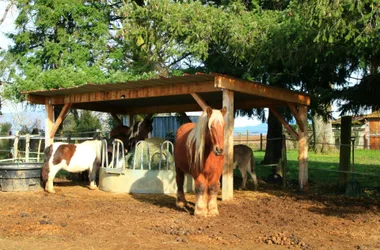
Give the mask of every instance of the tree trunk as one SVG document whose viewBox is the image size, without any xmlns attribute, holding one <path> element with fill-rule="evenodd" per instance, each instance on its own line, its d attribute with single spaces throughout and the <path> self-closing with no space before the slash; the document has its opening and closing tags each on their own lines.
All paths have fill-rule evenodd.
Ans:
<svg viewBox="0 0 380 250">
<path fill-rule="evenodd" d="M 320 153 L 328 152 L 330 148 L 333 143 L 332 130 L 332 124 L 330 119 L 327 123 L 323 121 L 322 117 L 318 116 L 319 115 L 314 115 L 312 119 L 313 123 L 313 128 L 314 142 L 315 152 L 317 153 L 322 152 Z"/>
<path fill-rule="evenodd" d="M 261 163 L 262 164 L 277 164 L 280 160 L 282 156 L 282 125 L 278 119 L 270 112 L 269 111 L 268 124 L 267 142 L 264 159 Z"/>
</svg>

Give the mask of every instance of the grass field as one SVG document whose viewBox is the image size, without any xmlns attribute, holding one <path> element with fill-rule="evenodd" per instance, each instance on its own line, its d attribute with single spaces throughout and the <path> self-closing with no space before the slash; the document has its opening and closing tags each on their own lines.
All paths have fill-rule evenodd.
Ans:
<svg viewBox="0 0 380 250">
<path fill-rule="evenodd" d="M 354 155 L 354 163 L 355 173 L 354 178 L 358 181 L 365 192 L 380 194 L 380 150 L 355 150 Z M 330 191 L 335 191 L 334 186 L 336 187 L 339 179 L 339 152 L 335 152 L 326 154 L 317 154 L 309 150 L 308 157 L 309 181 L 310 185 L 316 184 L 317 185 L 327 186 L 334 189 Z M 288 181 L 297 183 L 298 177 L 298 150 L 287 150 L 287 158 L 286 175 Z M 270 167 L 260 165 L 260 162 L 264 159 L 265 151 L 254 151 L 256 170 L 258 177 L 266 180 L 267 176 L 272 173 L 272 168 Z M 349 180 L 352 180 L 352 175 L 349 175 Z"/>
</svg>

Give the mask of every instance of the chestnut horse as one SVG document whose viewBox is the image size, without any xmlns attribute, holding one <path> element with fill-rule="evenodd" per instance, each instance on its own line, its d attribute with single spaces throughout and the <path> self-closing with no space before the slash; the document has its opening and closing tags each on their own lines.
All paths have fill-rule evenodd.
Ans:
<svg viewBox="0 0 380 250">
<path fill-rule="evenodd" d="M 188 173 L 195 179 L 196 204 L 195 206 L 194 215 L 201 216 L 214 216 L 219 214 L 217 206 L 217 196 L 219 188 L 219 179 L 222 173 L 224 161 L 224 135 L 226 107 L 221 110 L 213 110 L 208 106 L 199 118 L 197 123 L 187 123 L 182 125 L 177 131 L 174 151 L 174 155 L 176 171 L 177 193 L 177 207 L 185 207 L 186 201 L 183 187 L 184 183 L 184 174 Z"/>
</svg>

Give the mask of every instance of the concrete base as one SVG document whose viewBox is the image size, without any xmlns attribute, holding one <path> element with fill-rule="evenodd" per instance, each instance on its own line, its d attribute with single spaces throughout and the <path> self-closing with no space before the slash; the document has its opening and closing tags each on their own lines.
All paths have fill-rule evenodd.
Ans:
<svg viewBox="0 0 380 250">
<path fill-rule="evenodd" d="M 171 170 L 138 170 L 124 169 L 122 174 L 107 173 L 105 168 L 100 168 L 99 175 L 99 189 L 109 192 L 118 193 L 157 193 L 172 194 L 177 192 L 176 177 L 175 171 Z M 194 183 L 193 178 L 189 175 L 185 175 L 184 192 L 193 192 L 194 188 Z"/>
</svg>

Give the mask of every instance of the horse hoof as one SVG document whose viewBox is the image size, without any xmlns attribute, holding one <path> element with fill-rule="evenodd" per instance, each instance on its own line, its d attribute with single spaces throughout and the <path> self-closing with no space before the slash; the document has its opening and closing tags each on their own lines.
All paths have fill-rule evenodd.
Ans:
<svg viewBox="0 0 380 250">
<path fill-rule="evenodd" d="M 90 184 L 89 189 L 92 190 L 96 190 L 97 188 L 96 184 L 95 186 L 91 186 Z"/>
<path fill-rule="evenodd" d="M 177 207 L 182 209 L 183 207 L 184 209 L 187 203 L 186 201 L 177 201 L 176 204 Z"/>
<path fill-rule="evenodd" d="M 201 210 L 197 209 L 199 210 L 195 210 L 194 213 L 195 216 L 203 217 L 207 217 L 209 215 L 207 209 Z"/>
<path fill-rule="evenodd" d="M 219 213 L 217 209 L 213 210 L 211 210 L 208 212 L 208 216 L 211 217 L 219 216 Z"/>
<path fill-rule="evenodd" d="M 55 193 L 55 190 L 47 190 L 48 193 Z"/>
</svg>

